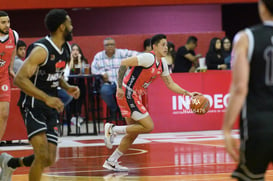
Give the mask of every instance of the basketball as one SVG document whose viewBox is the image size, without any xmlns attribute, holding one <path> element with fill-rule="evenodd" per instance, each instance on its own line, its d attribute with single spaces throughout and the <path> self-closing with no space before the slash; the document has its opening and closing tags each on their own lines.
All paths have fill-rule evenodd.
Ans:
<svg viewBox="0 0 273 181">
<path fill-rule="evenodd" d="M 208 99 L 205 96 L 201 95 L 196 95 L 191 98 L 190 107 L 193 112 L 193 113 L 198 114 L 203 114 L 207 113 L 210 108 L 210 104 Z"/>
</svg>

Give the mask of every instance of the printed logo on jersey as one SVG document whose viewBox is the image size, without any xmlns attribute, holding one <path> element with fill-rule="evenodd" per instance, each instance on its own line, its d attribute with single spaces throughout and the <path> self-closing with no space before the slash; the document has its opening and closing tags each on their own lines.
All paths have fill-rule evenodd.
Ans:
<svg viewBox="0 0 273 181">
<path fill-rule="evenodd" d="M 4 66 L 6 62 L 6 61 L 1 58 L 5 55 L 5 52 L 1 52 L 0 55 L 0 67 Z"/>
<path fill-rule="evenodd" d="M 0 59 L 0 67 L 3 67 L 6 63 L 7 62 L 2 59 Z"/>
<path fill-rule="evenodd" d="M 8 85 L 4 84 L 5 85 L 2 85 L 1 89 L 4 91 L 8 91 L 9 88 Z"/>
<path fill-rule="evenodd" d="M 60 72 L 60 70 L 64 69 L 66 64 L 66 62 L 64 61 L 60 61 L 55 64 L 56 72 Z"/>
<path fill-rule="evenodd" d="M 50 55 L 50 60 L 53 61 L 55 60 L 55 55 L 53 54 Z"/>
<path fill-rule="evenodd" d="M 5 48 L 8 49 L 13 49 L 14 47 L 14 45 L 6 45 Z"/>
</svg>

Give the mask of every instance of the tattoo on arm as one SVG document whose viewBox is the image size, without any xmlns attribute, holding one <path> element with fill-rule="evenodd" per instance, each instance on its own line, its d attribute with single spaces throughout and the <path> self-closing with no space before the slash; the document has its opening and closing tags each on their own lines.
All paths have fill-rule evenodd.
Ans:
<svg viewBox="0 0 273 181">
<path fill-rule="evenodd" d="M 119 69 L 118 76 L 118 87 L 121 88 L 122 88 L 122 84 L 125 73 L 127 69 L 127 67 L 123 65 L 121 65 Z"/>
</svg>

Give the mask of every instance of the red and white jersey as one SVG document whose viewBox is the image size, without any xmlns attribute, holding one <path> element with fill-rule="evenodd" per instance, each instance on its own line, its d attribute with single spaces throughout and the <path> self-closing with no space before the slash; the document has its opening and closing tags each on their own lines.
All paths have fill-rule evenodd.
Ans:
<svg viewBox="0 0 273 181">
<path fill-rule="evenodd" d="M 128 89 L 133 91 L 140 95 L 145 93 L 146 89 L 152 82 L 154 80 L 159 76 L 165 76 L 169 75 L 169 73 L 166 61 L 161 59 L 157 61 L 153 51 L 150 53 L 144 53 L 140 55 L 137 56 L 138 60 L 138 64 L 139 66 L 132 67 L 130 71 L 125 77 L 123 81 L 123 86 Z"/>
<path fill-rule="evenodd" d="M 3 77 L 3 75 L 7 75 L 8 71 L 8 68 L 10 64 L 12 55 L 13 52 L 16 47 L 16 43 L 18 39 L 18 34 L 14 31 L 11 29 L 9 29 L 9 34 L 6 36 L 4 36 L 3 40 L 0 40 L 0 73 Z"/>
</svg>

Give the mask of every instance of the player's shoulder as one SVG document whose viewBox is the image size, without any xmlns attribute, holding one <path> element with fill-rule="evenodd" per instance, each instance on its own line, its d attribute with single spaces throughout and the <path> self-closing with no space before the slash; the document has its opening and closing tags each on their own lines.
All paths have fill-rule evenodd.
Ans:
<svg viewBox="0 0 273 181">
<path fill-rule="evenodd" d="M 144 52 L 146 53 L 142 53 L 136 56 L 142 57 L 146 59 L 150 59 L 154 60 L 155 59 L 155 55 L 153 53 L 149 52 Z"/>
</svg>

